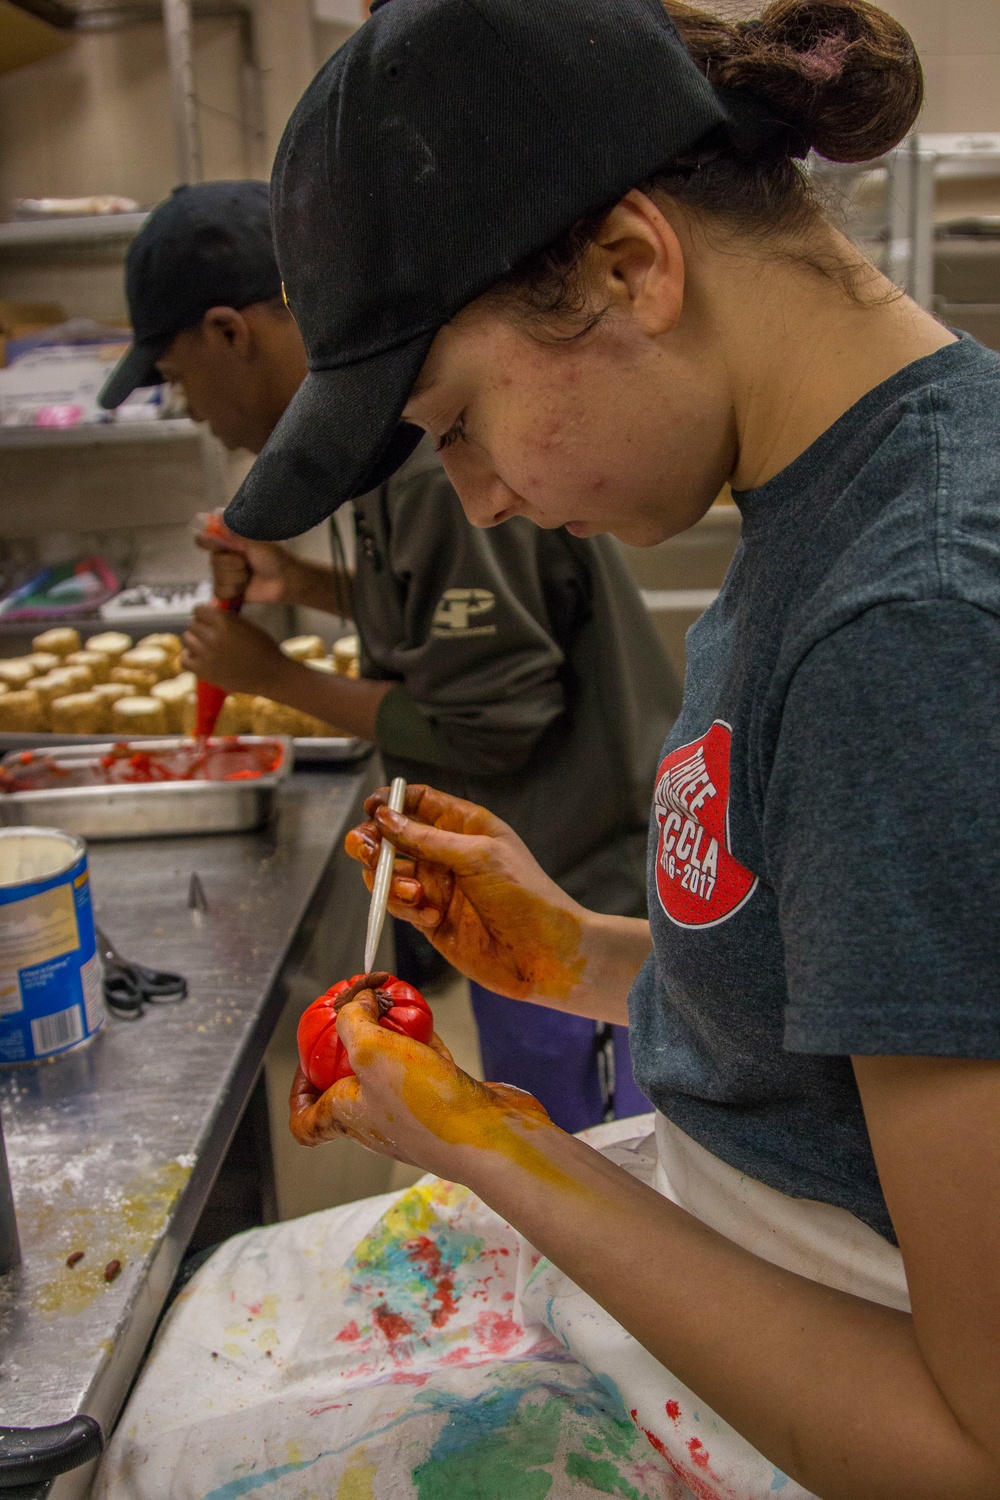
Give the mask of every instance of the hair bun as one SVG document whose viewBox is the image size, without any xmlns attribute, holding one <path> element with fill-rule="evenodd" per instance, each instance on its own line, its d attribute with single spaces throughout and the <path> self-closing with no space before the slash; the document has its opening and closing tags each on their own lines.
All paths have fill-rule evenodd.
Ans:
<svg viewBox="0 0 1000 1500">
<path fill-rule="evenodd" d="M 920 63 L 908 33 L 896 20 L 865 0 L 771 0 L 756 21 L 727 24 L 677 0 L 664 0 L 695 60 L 715 84 L 750 91 L 801 133 L 815 151 L 834 162 L 858 162 L 872 159 L 897 145 L 915 121 L 923 99 L 923 78 Z"/>
</svg>

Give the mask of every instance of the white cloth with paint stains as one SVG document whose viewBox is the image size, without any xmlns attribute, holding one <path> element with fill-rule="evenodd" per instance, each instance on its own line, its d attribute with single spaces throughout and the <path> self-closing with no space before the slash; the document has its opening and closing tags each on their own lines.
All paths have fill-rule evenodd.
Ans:
<svg viewBox="0 0 1000 1500">
<path fill-rule="evenodd" d="M 241 1235 L 220 1248 L 185 1288 L 165 1321 L 94 1482 L 93 1500 L 235 1500 L 258 1491 L 265 1500 L 567 1500 L 603 1493 L 638 1500 L 793 1500 L 809 1498 L 654 1359 L 602 1309 L 466 1189 L 428 1177 L 415 1187 Z M 602 1153 L 744 1247 L 799 1274 L 894 1307 L 908 1307 L 901 1256 L 874 1232 L 840 1208 L 788 1198 L 720 1162 L 661 1117 L 645 1116 L 582 1133 Z"/>
</svg>

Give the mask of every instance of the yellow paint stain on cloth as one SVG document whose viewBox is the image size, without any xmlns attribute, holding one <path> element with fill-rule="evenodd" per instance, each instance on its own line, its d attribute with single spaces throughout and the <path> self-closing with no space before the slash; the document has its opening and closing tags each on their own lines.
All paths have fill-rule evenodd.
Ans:
<svg viewBox="0 0 1000 1500">
<path fill-rule="evenodd" d="M 376 1464 L 364 1462 L 364 1449 L 362 1448 L 341 1476 L 336 1491 L 335 1500 L 375 1500 L 374 1483 L 377 1471 Z"/>
</svg>

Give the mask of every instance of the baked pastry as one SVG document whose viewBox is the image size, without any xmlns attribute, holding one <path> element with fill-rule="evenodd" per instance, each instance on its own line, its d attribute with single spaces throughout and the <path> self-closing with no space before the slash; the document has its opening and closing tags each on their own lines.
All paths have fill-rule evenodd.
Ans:
<svg viewBox="0 0 1000 1500">
<path fill-rule="evenodd" d="M 229 694 L 225 699 L 217 721 L 214 733 L 218 736 L 247 734 L 251 732 L 251 711 L 255 696 L 246 694 Z"/>
<path fill-rule="evenodd" d="M 173 663 L 166 651 L 159 647 L 140 646 L 123 653 L 118 662 L 120 668 L 136 669 L 154 673 L 154 681 L 163 680 L 174 675 Z"/>
<path fill-rule="evenodd" d="M 46 716 L 49 702 L 56 697 L 67 695 L 74 690 L 71 682 L 66 678 L 64 670 L 56 668 L 56 671 L 31 679 L 28 686 L 37 696 L 42 706 L 43 712 Z"/>
<path fill-rule="evenodd" d="M 106 704 L 109 710 L 112 704 L 124 697 L 138 695 L 135 685 L 110 681 L 103 683 L 97 683 L 92 690 L 94 694 Z"/>
<path fill-rule="evenodd" d="M 185 736 L 195 736 L 197 724 L 197 699 L 196 692 L 193 688 L 182 700 L 180 709 L 181 731 Z"/>
<path fill-rule="evenodd" d="M 345 738 L 349 737 L 346 731 L 320 719 L 315 716 L 306 714 L 303 718 L 307 721 L 304 728 L 298 732 L 301 737 L 312 738 Z"/>
<path fill-rule="evenodd" d="M 183 643 L 177 634 L 169 632 L 156 632 L 141 638 L 137 643 L 137 649 L 152 648 L 163 649 L 171 661 L 179 661 L 180 656 L 183 649 Z"/>
<path fill-rule="evenodd" d="M 302 664 L 311 669 L 331 674 L 336 674 L 337 670 L 333 661 L 330 657 L 306 659 Z"/>
<path fill-rule="evenodd" d="M 32 688 L 18 690 L 11 690 L 0 696 L 0 731 L 11 733 L 34 733 L 43 732 L 47 726 L 41 698 Z"/>
<path fill-rule="evenodd" d="M 151 671 L 121 666 L 116 666 L 111 669 L 109 676 L 110 682 L 126 683 L 131 684 L 140 694 L 149 694 L 152 688 L 158 680 L 157 676 Z"/>
<path fill-rule="evenodd" d="M 360 643 L 359 638 L 356 634 L 343 637 L 334 643 L 332 650 L 332 657 L 336 670 L 343 675 L 358 679 L 360 675 Z"/>
<path fill-rule="evenodd" d="M 50 653 L 63 657 L 81 649 L 81 637 L 79 631 L 71 627 L 53 627 L 32 639 L 32 650 Z"/>
<path fill-rule="evenodd" d="M 87 649 L 99 651 L 111 657 L 114 662 L 126 651 L 133 647 L 133 638 L 123 632 L 109 631 L 90 637 L 87 642 Z"/>
<path fill-rule="evenodd" d="M 316 635 L 304 635 L 290 638 L 280 643 L 280 648 L 283 653 L 294 660 L 302 661 L 312 658 L 320 658 L 326 655 L 326 648 L 321 638 Z"/>
<path fill-rule="evenodd" d="M 49 706 L 49 718 L 52 731 L 58 733 L 98 734 L 106 732 L 110 726 L 111 705 L 93 692 L 84 692 L 53 699 Z"/>
<path fill-rule="evenodd" d="M 28 686 L 37 693 L 47 719 L 49 705 L 57 698 L 76 693 L 89 691 L 93 685 L 90 669 L 77 667 L 61 667 L 41 677 L 32 679 Z"/>
<path fill-rule="evenodd" d="M 0 696 L 9 693 L 11 690 L 7 684 L 0 682 Z"/>
<path fill-rule="evenodd" d="M 90 670 L 95 683 L 108 681 L 112 658 L 105 653 L 86 648 L 78 652 L 72 653 L 64 659 L 67 666 L 84 666 Z"/>
<path fill-rule="evenodd" d="M 4 682 L 9 687 L 16 689 L 24 688 L 35 676 L 39 675 L 32 663 L 27 657 L 0 660 L 0 681 Z"/>
<path fill-rule="evenodd" d="M 300 736 L 306 732 L 306 728 L 311 717 L 292 707 L 275 702 L 263 696 L 255 696 L 251 706 L 251 726 L 253 734 L 260 736 L 279 735 Z"/>
<path fill-rule="evenodd" d="M 55 669 L 55 673 L 66 674 L 65 680 L 70 684 L 69 692 L 86 692 L 92 688 L 95 681 L 91 667 L 76 663 Z"/>
<path fill-rule="evenodd" d="M 194 684 L 186 680 L 190 674 L 182 674 L 178 677 L 167 679 L 155 684 L 150 690 L 150 696 L 154 697 L 164 704 L 167 716 L 169 731 L 175 734 L 182 734 L 186 732 L 184 710 L 186 702 L 194 693 Z"/>
<path fill-rule="evenodd" d="M 114 733 L 129 738 L 136 736 L 166 734 L 168 730 L 166 707 L 157 697 L 135 695 L 120 699 L 111 706 L 111 727 Z"/>
<path fill-rule="evenodd" d="M 19 659 L 31 663 L 34 668 L 35 675 L 40 676 L 60 666 L 63 659 L 53 653 L 45 652 L 34 652 L 29 655 Z"/>
<path fill-rule="evenodd" d="M 253 698 L 251 710 L 251 726 L 253 734 L 261 736 L 276 735 L 285 735 L 302 738 L 332 737 L 337 738 L 345 737 L 345 732 L 307 713 L 273 701 L 261 696 Z"/>
</svg>

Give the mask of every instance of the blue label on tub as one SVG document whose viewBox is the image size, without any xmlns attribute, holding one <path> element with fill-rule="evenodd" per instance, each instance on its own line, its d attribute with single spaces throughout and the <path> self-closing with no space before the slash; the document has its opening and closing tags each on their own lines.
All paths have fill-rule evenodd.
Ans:
<svg viewBox="0 0 1000 1500">
<path fill-rule="evenodd" d="M 60 1053 L 84 1040 L 101 1026 L 105 1017 L 100 966 L 97 954 L 86 855 L 82 854 L 70 867 L 53 876 L 0 888 L 0 1063 L 28 1061 Z"/>
</svg>

